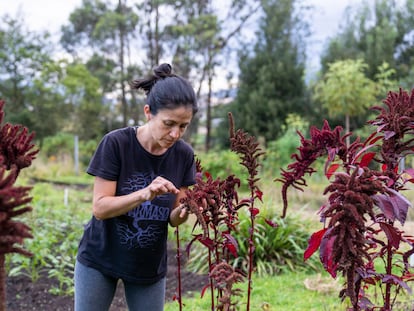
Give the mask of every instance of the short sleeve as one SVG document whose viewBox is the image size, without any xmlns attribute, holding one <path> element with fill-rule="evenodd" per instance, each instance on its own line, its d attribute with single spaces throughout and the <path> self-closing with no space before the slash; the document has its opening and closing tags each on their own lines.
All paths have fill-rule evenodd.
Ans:
<svg viewBox="0 0 414 311">
<path fill-rule="evenodd" d="M 118 179 L 120 168 L 119 145 L 119 141 L 117 141 L 112 133 L 108 133 L 110 134 L 105 135 L 99 144 L 91 160 L 87 169 L 87 173 L 93 176 L 97 176 L 105 179 L 114 181 Z"/>
<path fill-rule="evenodd" d="M 185 161 L 186 161 L 185 166 L 185 172 L 183 178 L 182 185 L 183 187 L 187 187 L 195 184 L 196 182 L 195 178 L 196 174 L 196 170 L 195 159 L 194 153 L 192 149 L 188 144 L 184 142 L 183 146 L 185 151 L 186 156 Z"/>
</svg>

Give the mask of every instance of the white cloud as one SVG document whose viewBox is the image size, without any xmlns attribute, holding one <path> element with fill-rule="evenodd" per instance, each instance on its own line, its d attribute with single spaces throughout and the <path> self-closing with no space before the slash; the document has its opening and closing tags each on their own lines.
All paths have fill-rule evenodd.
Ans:
<svg viewBox="0 0 414 311">
<path fill-rule="evenodd" d="M 52 0 L 22 0 L 18 1 L 0 0 L 0 11 L 2 16 L 6 13 L 14 17 L 18 14 L 22 15 L 26 24 L 27 24 L 30 30 L 35 31 L 48 31 L 52 34 L 55 34 L 59 32 L 61 25 L 67 22 L 70 14 L 78 5 L 79 7 L 83 0 L 66 0 L 62 1 Z"/>
</svg>

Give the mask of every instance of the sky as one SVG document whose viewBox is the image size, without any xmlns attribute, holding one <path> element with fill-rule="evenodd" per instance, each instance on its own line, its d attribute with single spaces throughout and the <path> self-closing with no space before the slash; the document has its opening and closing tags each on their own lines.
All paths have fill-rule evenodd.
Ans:
<svg viewBox="0 0 414 311">
<path fill-rule="evenodd" d="M 62 24 L 67 23 L 70 13 L 77 7 L 81 6 L 82 0 L 16 0 L 12 1 L 8 0 L 0 0 L 0 17 L 7 13 L 14 17 L 19 11 L 23 16 L 25 22 L 31 31 L 47 30 L 52 34 L 58 34 Z M 339 28 L 339 24 L 344 11 L 347 6 L 358 4 L 362 0 L 304 0 L 304 3 L 314 6 L 315 10 L 311 23 L 312 33 L 311 43 L 307 46 L 309 59 L 307 65 L 309 71 L 317 71 L 319 67 L 319 57 L 328 38 L 336 34 Z"/>
</svg>

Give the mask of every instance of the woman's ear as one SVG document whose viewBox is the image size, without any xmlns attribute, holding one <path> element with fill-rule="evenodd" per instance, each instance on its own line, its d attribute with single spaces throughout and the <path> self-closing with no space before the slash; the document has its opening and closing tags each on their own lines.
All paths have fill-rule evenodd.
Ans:
<svg viewBox="0 0 414 311">
<path fill-rule="evenodd" d="M 149 105 L 145 105 L 144 108 L 144 113 L 146 117 L 146 119 L 148 122 L 151 118 L 151 113 Z"/>
</svg>

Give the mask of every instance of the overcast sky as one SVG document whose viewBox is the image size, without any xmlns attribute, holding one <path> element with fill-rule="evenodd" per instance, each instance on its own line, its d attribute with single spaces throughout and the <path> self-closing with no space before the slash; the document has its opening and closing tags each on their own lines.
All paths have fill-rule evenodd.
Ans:
<svg viewBox="0 0 414 311">
<path fill-rule="evenodd" d="M 57 34 L 62 24 L 67 23 L 69 15 L 72 11 L 82 3 L 83 0 L 0 0 L 0 16 L 8 13 L 14 18 L 19 10 L 23 15 L 25 23 L 29 25 L 29 29 L 34 31 L 43 30 L 47 30 L 53 34 Z M 322 50 L 324 44 L 328 38 L 333 36 L 338 30 L 339 24 L 344 11 L 347 6 L 356 4 L 361 2 L 361 0 L 304 0 L 304 2 L 315 7 L 315 12 L 311 24 L 313 30 L 311 44 L 308 44 L 308 70 L 313 71 L 317 70 L 319 66 L 319 56 Z"/>
</svg>

